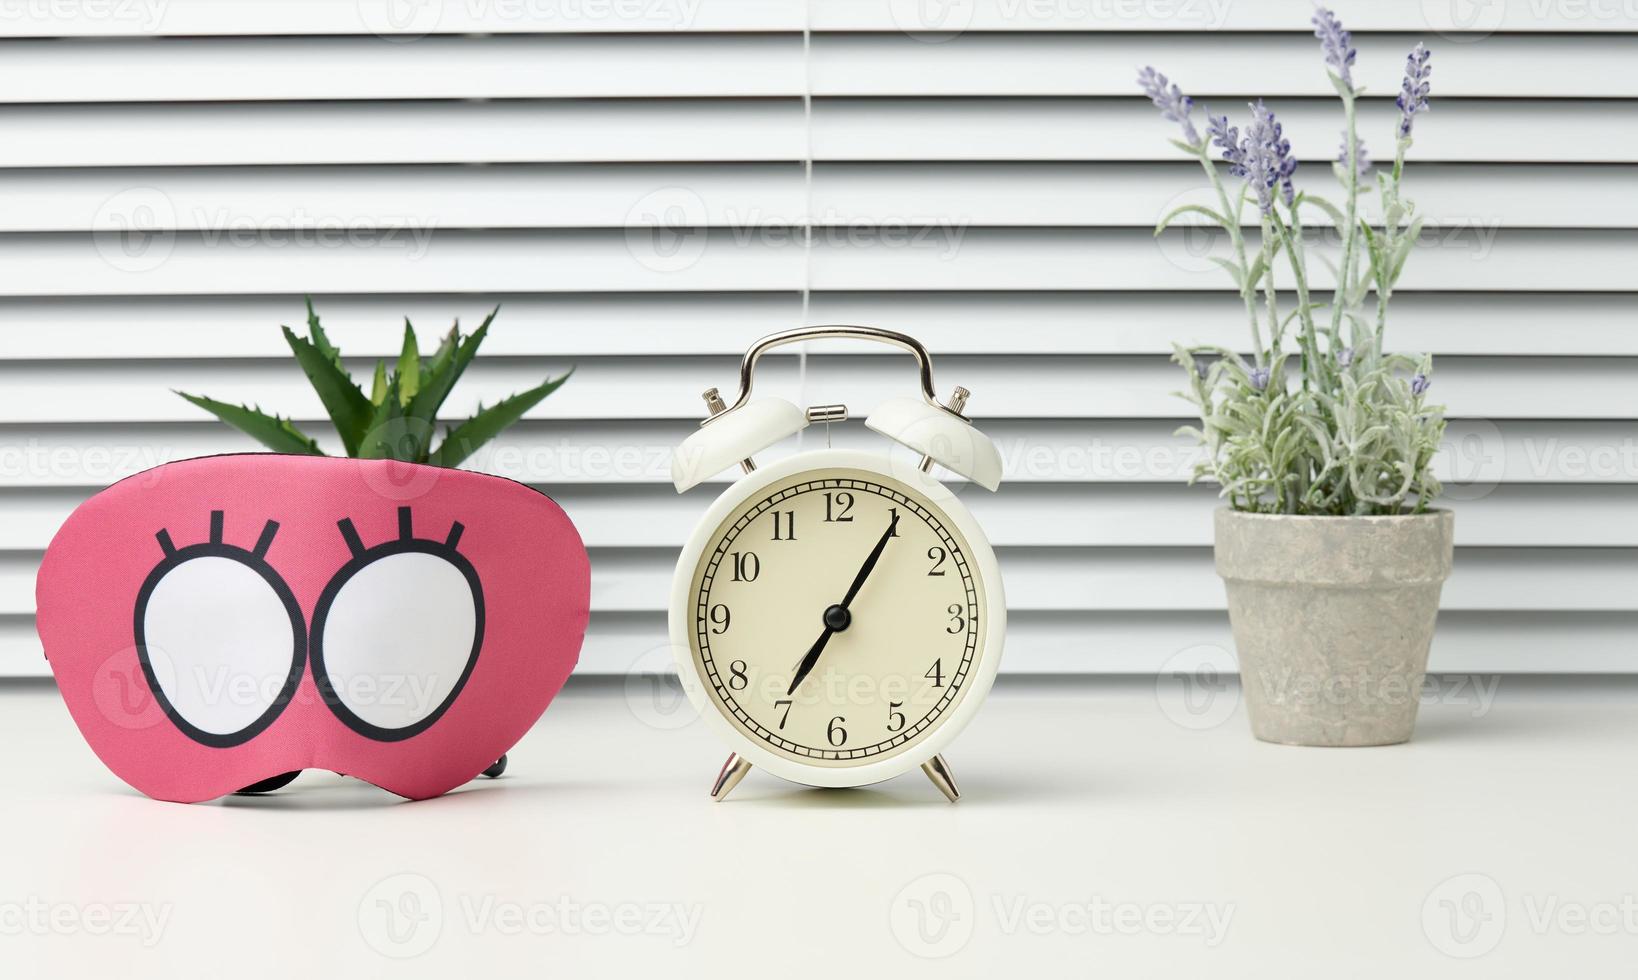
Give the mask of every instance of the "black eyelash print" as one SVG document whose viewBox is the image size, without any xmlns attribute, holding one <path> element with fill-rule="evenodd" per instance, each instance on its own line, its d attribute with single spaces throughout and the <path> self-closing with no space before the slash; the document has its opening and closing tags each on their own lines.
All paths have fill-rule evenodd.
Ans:
<svg viewBox="0 0 1638 980">
<path fill-rule="evenodd" d="M 224 511 L 211 510 L 209 541 L 177 548 L 167 528 L 158 530 L 155 535 L 164 557 L 151 571 L 139 591 L 133 612 L 135 645 L 142 672 L 152 694 L 171 722 L 190 739 L 208 746 L 222 748 L 239 745 L 261 733 L 277 718 L 293 697 L 306 663 L 307 631 L 299 607 L 288 585 L 268 563 L 265 557 L 280 527 L 276 521 L 266 521 L 253 548 L 248 549 L 224 543 Z M 205 557 L 217 557 L 236 561 L 257 574 L 271 588 L 289 615 L 293 640 L 290 669 L 277 695 L 262 714 L 244 728 L 228 733 L 208 733 L 189 722 L 173 704 L 160 683 L 150 655 L 146 627 L 147 609 L 157 586 L 172 571 L 186 562 Z"/>
<path fill-rule="evenodd" d="M 401 741 L 425 731 L 438 721 L 459 695 L 473 672 L 482 645 L 485 628 L 485 609 L 481 582 L 475 568 L 457 549 L 464 530 L 461 522 L 454 522 L 443 541 L 414 537 L 411 507 L 398 507 L 398 538 L 366 548 L 352 521 L 345 517 L 336 524 L 352 555 L 352 559 L 337 572 L 326 586 L 315 607 L 311 627 L 310 645 L 313 675 L 322 698 L 339 720 L 358 733 L 378 741 Z M 385 558 L 406 553 L 421 553 L 441 558 L 462 574 L 471 590 L 474 613 L 473 642 L 462 673 L 448 694 L 436 708 L 415 723 L 399 728 L 385 728 L 365 721 L 343 703 L 326 668 L 324 653 L 325 626 L 335 601 L 346 584 L 367 567 Z"/>
</svg>

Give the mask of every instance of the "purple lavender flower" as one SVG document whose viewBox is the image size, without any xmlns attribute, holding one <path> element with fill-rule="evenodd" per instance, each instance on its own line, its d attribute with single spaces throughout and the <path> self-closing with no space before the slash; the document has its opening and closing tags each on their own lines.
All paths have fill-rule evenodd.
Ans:
<svg viewBox="0 0 1638 980">
<path fill-rule="evenodd" d="M 1354 143 L 1354 156 L 1357 174 L 1361 178 L 1367 178 L 1370 174 L 1372 165 L 1364 143 L 1356 137 Z M 1337 163 L 1344 168 L 1348 167 L 1349 152 L 1347 131 L 1343 131 Z"/>
<path fill-rule="evenodd" d="M 1335 69 L 1337 75 L 1348 90 L 1352 91 L 1351 69 L 1356 57 L 1356 52 L 1351 43 L 1351 33 L 1343 28 L 1339 20 L 1331 10 L 1318 7 L 1310 22 L 1315 26 L 1315 36 L 1320 39 L 1326 63 Z"/>
<path fill-rule="evenodd" d="M 1144 93 L 1161 112 L 1163 118 L 1180 124 L 1184 135 L 1184 141 L 1193 146 L 1200 144 L 1200 138 L 1189 117 L 1193 106 L 1193 100 L 1182 93 L 1178 86 L 1169 82 L 1168 78 L 1151 67 L 1145 67 L 1140 71 L 1137 80 Z"/>
<path fill-rule="evenodd" d="M 1212 144 L 1220 150 L 1223 160 L 1231 165 L 1231 169 L 1244 166 L 1244 152 L 1241 146 L 1238 128 L 1230 125 L 1226 114 L 1221 116 L 1211 116 L 1208 112 L 1208 134 Z"/>
<path fill-rule="evenodd" d="M 1430 53 L 1420 42 L 1408 56 L 1401 92 L 1395 102 L 1401 112 L 1399 131 L 1400 138 L 1409 138 L 1415 114 L 1429 111 L 1428 97 L 1430 90 L 1429 77 L 1431 73 Z"/>
<path fill-rule="evenodd" d="M 1231 173 L 1247 180 L 1256 191 L 1260 210 L 1265 214 L 1272 213 L 1274 188 L 1278 186 L 1283 199 L 1288 207 L 1294 202 L 1294 189 L 1291 179 L 1298 163 L 1291 155 L 1289 141 L 1283 138 L 1283 128 L 1273 113 L 1260 100 L 1252 106 L 1252 119 L 1241 142 L 1238 160 L 1232 162 Z"/>
<path fill-rule="evenodd" d="M 1337 360 L 1338 366 L 1345 369 L 1352 365 L 1355 354 L 1353 347 L 1343 347 L 1337 354 Z"/>
<path fill-rule="evenodd" d="M 1269 369 L 1265 367 L 1256 367 L 1249 373 L 1249 381 L 1252 387 L 1257 391 L 1262 392 L 1267 388 L 1271 378 L 1271 373 Z"/>
<path fill-rule="evenodd" d="M 1425 374 L 1419 372 L 1412 377 L 1410 381 L 1410 388 L 1413 395 L 1417 396 L 1421 396 L 1428 390 L 1431 385 L 1431 381 L 1427 378 Z"/>
</svg>

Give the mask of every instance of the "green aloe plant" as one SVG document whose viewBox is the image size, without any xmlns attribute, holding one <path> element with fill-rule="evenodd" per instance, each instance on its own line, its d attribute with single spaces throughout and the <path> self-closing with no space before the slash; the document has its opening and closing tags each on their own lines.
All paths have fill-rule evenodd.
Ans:
<svg viewBox="0 0 1638 980">
<path fill-rule="evenodd" d="M 309 299 L 307 303 L 308 337 L 300 337 L 287 326 L 281 328 L 293 354 L 317 392 L 340 437 L 348 457 L 388 459 L 450 467 L 457 466 L 563 384 L 572 371 L 478 411 L 471 419 L 446 425 L 442 440 L 435 449 L 432 444 L 439 425 L 437 414 L 451 390 L 478 352 L 500 307 L 494 309 L 472 335 L 461 335 L 458 320 L 430 357 L 422 357 L 411 321 L 406 318 L 401 352 L 391 367 L 378 360 L 368 395 L 344 367 L 339 350 L 330 342 Z M 277 453 L 326 456 L 315 441 L 287 419 L 260 410 L 177 391 L 180 396 L 254 438 Z"/>
</svg>

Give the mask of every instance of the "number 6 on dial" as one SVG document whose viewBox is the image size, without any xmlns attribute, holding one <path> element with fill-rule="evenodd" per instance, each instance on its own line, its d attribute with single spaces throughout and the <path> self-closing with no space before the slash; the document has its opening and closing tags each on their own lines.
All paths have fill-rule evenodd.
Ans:
<svg viewBox="0 0 1638 980">
<path fill-rule="evenodd" d="M 746 473 L 712 504 L 684 547 L 673 579 L 669 626 L 680 675 L 695 707 L 734 749 L 711 791 L 723 799 L 754 764 L 785 778 L 815 786 L 857 786 L 884 780 L 920 765 L 952 802 L 960 795 L 940 753 L 978 709 L 994 678 L 1005 637 L 1005 601 L 995 556 L 975 520 L 950 489 L 929 474 L 935 462 L 992 491 L 1000 482 L 1000 457 L 992 443 L 961 414 L 969 394 L 962 388 L 944 405 L 933 394 L 930 357 L 921 345 L 905 335 L 869 327 L 809 327 L 763 338 L 744 356 L 738 400 L 728 408 L 713 388 L 704 396 L 713 415 L 675 453 L 672 476 L 680 492 L 737 463 Z M 920 454 L 917 460 L 829 448 L 797 454 L 760 470 L 749 457 L 815 421 L 844 421 L 848 410 L 839 404 L 802 410 L 780 398 L 750 398 L 756 362 L 765 351 L 793 342 L 835 338 L 880 341 L 912 353 L 922 375 L 921 398 L 893 398 L 873 412 L 866 425 Z"/>
</svg>

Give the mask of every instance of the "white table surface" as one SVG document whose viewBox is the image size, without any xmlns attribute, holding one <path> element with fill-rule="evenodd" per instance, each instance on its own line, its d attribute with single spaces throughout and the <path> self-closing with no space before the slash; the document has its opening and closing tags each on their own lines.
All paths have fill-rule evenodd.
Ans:
<svg viewBox="0 0 1638 980">
<path fill-rule="evenodd" d="M 1611 679 L 1555 681 L 1503 677 L 1494 692 L 1445 685 L 1408 746 L 1351 750 L 1286 748 L 1254 742 L 1239 710 L 1186 714 L 1168 687 L 1134 679 L 1006 681 L 948 755 L 966 798 L 951 806 L 917 773 L 864 790 L 808 790 L 754 771 L 725 804 L 711 804 L 705 790 L 725 754 L 702 725 L 654 703 L 648 682 L 571 684 L 516 751 L 507 777 L 417 804 L 333 775 L 310 773 L 274 796 L 189 806 L 148 801 L 108 773 L 85 746 L 50 686 L 1 687 L 0 972 L 7 976 L 595 976 L 918 977 L 1294 977 L 1633 976 L 1638 953 L 1638 683 Z"/>
</svg>

